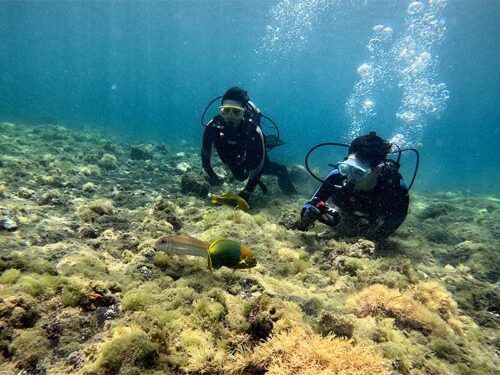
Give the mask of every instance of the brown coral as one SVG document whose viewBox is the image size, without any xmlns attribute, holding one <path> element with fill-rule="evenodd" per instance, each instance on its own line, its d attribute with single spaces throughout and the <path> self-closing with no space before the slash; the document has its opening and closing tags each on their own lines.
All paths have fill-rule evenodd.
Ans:
<svg viewBox="0 0 500 375">
<path fill-rule="evenodd" d="M 308 332 L 300 326 L 295 326 L 273 336 L 267 341 L 257 347 L 249 357 L 240 356 L 239 360 L 232 369 L 232 373 L 244 374 L 264 372 L 268 375 L 300 374 L 315 375 L 367 375 L 388 374 L 388 361 L 375 351 L 373 347 L 366 344 L 353 345 L 351 340 L 340 339 L 332 336 L 323 337 L 317 334 Z"/>
<path fill-rule="evenodd" d="M 360 317 L 365 317 L 369 315 L 376 316 L 383 316 L 395 318 L 399 327 L 418 330 L 425 334 L 434 334 L 440 336 L 446 336 L 450 331 L 446 323 L 436 311 L 421 303 L 416 299 L 414 294 L 409 291 L 401 293 L 398 290 L 390 288 L 380 284 L 374 284 L 355 295 L 348 300 L 348 305 L 354 308 Z"/>
</svg>

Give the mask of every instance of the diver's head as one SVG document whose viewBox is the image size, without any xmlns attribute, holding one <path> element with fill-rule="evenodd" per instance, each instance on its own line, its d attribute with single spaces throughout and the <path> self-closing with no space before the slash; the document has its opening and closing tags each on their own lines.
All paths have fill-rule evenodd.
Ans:
<svg viewBox="0 0 500 375">
<path fill-rule="evenodd" d="M 375 134 L 375 132 L 370 132 L 369 134 L 355 138 L 349 146 L 349 155 L 355 154 L 357 159 L 361 160 L 370 167 L 374 168 L 384 161 L 391 150 L 391 144 Z"/>
<path fill-rule="evenodd" d="M 226 91 L 222 98 L 221 105 L 219 108 L 219 113 L 225 122 L 233 126 L 238 126 L 241 122 L 245 113 L 245 107 L 249 100 L 249 98 L 246 91 L 238 87 L 233 87 Z"/>
<path fill-rule="evenodd" d="M 390 143 L 377 136 L 375 132 L 371 132 L 367 135 L 361 136 L 353 140 L 349 148 L 349 154 L 347 159 L 342 162 L 338 163 L 338 168 L 340 173 L 347 178 L 347 180 L 361 187 L 373 187 L 380 170 L 379 166 L 384 162 L 391 149 Z"/>
</svg>

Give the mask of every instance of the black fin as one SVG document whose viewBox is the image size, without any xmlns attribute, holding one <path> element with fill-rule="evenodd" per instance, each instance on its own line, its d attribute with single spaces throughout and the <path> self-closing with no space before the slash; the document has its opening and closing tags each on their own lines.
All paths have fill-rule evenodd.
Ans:
<svg viewBox="0 0 500 375">
<path fill-rule="evenodd" d="M 265 135 L 264 137 L 266 146 L 275 147 L 284 145 L 286 143 L 280 138 L 278 139 L 276 135 L 272 134 L 270 135 Z M 275 141 L 279 140 L 278 141 L 278 142 Z"/>
</svg>

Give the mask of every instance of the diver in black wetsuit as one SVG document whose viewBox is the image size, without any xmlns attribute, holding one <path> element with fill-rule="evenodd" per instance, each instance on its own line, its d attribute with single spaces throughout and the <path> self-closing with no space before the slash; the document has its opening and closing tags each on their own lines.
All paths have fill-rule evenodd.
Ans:
<svg viewBox="0 0 500 375">
<path fill-rule="evenodd" d="M 296 190 L 291 182 L 286 166 L 270 161 L 267 154 L 265 138 L 260 127 L 260 111 L 249 99 L 246 91 L 235 86 L 224 93 L 219 111 L 219 115 L 215 116 L 206 126 L 203 136 L 201 155 L 203 167 L 209 177 L 210 185 L 220 185 L 223 181 L 213 170 L 210 161 L 212 146 L 213 144 L 221 160 L 231 171 L 236 179 L 242 181 L 248 178 L 247 186 L 238 194 L 247 201 L 258 184 L 264 192 L 268 191 L 260 180 L 262 174 L 277 176 L 280 189 L 286 194 L 295 194 Z"/>
<path fill-rule="evenodd" d="M 301 212 L 301 218 L 296 228 L 300 230 L 308 230 L 316 220 L 336 228 L 336 232 L 341 236 L 358 236 L 377 241 L 385 239 L 393 233 L 404 221 L 408 212 L 409 198 L 408 189 L 398 171 L 399 164 L 387 158 L 392 146 L 372 132 L 370 134 L 356 138 L 349 147 L 348 158 L 342 162 L 338 163 L 336 168 L 332 170 L 323 183 L 313 196 L 304 206 Z M 337 208 L 330 207 L 326 202 L 329 198 Z"/>
</svg>

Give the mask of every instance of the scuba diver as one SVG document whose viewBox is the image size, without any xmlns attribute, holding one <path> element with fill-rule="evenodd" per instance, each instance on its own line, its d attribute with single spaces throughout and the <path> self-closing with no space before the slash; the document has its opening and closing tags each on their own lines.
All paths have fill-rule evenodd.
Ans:
<svg viewBox="0 0 500 375">
<path fill-rule="evenodd" d="M 409 201 L 409 190 L 398 170 L 401 152 L 411 150 L 417 152 L 417 164 L 411 185 L 415 178 L 418 166 L 418 153 L 415 149 L 399 150 L 398 162 L 388 158 L 392 145 L 378 136 L 374 131 L 353 140 L 350 145 L 334 144 L 324 144 L 316 146 L 329 145 L 344 146 L 349 148 L 347 158 L 337 164 L 336 168 L 332 170 L 312 197 L 303 207 L 300 221 L 295 225 L 298 230 L 306 231 L 312 227 L 316 220 L 332 227 L 336 227 L 336 233 L 341 236 L 350 237 L 360 236 L 370 240 L 379 241 L 388 237 L 401 225 L 407 216 Z M 336 208 L 331 207 L 326 203 L 330 198 Z M 308 170 L 307 159 L 313 148 L 305 159 Z"/>
<path fill-rule="evenodd" d="M 248 178 L 245 188 L 238 195 L 247 201 L 258 184 L 266 194 L 267 189 L 260 179 L 263 174 L 277 176 L 279 186 L 282 192 L 288 195 L 297 193 L 290 179 L 286 166 L 270 161 L 267 154 L 270 149 L 278 145 L 278 141 L 270 148 L 262 131 L 260 124 L 263 115 L 260 111 L 250 100 L 245 90 L 237 87 L 233 87 L 226 91 L 222 98 L 219 114 L 206 125 L 202 123 L 205 127 L 202 143 L 201 155 L 203 168 L 208 175 L 210 184 L 216 186 L 222 184 L 222 180 L 214 171 L 210 162 L 212 146 L 213 144 L 221 160 L 231 171 L 236 180 L 243 181 Z"/>
</svg>

